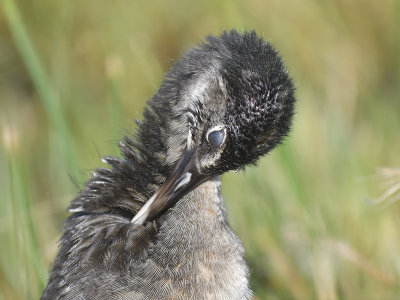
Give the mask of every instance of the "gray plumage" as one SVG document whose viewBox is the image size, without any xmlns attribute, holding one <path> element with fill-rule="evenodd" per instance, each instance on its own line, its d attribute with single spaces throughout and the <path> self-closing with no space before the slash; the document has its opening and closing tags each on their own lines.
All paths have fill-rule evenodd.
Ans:
<svg viewBox="0 0 400 300">
<path fill-rule="evenodd" d="M 229 226 L 220 190 L 219 176 L 227 171 L 241 168 L 254 163 L 282 141 L 289 131 L 294 109 L 294 87 L 277 52 L 253 32 L 241 34 L 231 30 L 217 37 L 210 36 L 205 43 L 185 54 L 166 75 L 158 92 L 149 100 L 136 135 L 124 138 L 119 144 L 123 158 L 104 157 L 112 169 L 98 168 L 82 191 L 72 202 L 70 208 L 72 215 L 66 220 L 58 254 L 42 299 L 250 299 L 252 294 L 248 283 L 249 271 L 243 258 L 244 250 L 240 241 Z"/>
</svg>

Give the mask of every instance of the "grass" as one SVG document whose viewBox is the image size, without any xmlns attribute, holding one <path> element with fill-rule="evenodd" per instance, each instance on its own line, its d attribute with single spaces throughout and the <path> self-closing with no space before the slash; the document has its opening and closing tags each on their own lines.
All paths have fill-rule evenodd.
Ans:
<svg viewBox="0 0 400 300">
<path fill-rule="evenodd" d="M 46 282 L 47 272 L 57 250 L 56 246 L 68 204 L 89 176 L 89 170 L 101 165 L 100 156 L 118 153 L 116 141 L 128 131 L 134 131 L 134 118 L 140 119 L 145 102 L 156 90 L 165 71 L 184 50 L 203 39 L 205 35 L 234 27 L 240 30 L 255 29 L 280 50 L 296 82 L 298 103 L 293 131 L 284 145 L 260 161 L 258 168 L 249 168 L 244 172 L 227 174 L 223 179 L 223 192 L 232 225 L 244 243 L 252 275 L 251 281 L 257 299 L 397 299 L 400 292 L 399 174 L 398 169 L 400 148 L 399 129 L 400 34 L 400 8 L 397 1 L 377 2 L 366 0 L 361 8 L 357 2 L 325 2 L 308 0 L 301 3 L 250 1 L 206 1 L 193 3 L 186 1 L 160 1 L 139 3 L 123 0 L 102 3 L 40 0 L 28 1 L 1 0 L 0 30 L 0 125 L 2 140 L 0 150 L 0 299 L 38 298 Z"/>
</svg>

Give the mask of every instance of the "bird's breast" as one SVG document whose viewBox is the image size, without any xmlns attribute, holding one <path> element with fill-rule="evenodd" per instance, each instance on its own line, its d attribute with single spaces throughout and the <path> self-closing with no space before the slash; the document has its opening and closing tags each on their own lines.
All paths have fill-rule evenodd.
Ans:
<svg viewBox="0 0 400 300">
<path fill-rule="evenodd" d="M 249 299 L 251 295 L 248 285 L 248 269 L 243 258 L 244 251 L 241 243 L 228 224 L 224 207 L 219 188 L 220 183 L 217 178 L 201 185 L 178 202 L 173 209 L 168 212 L 162 220 L 157 239 L 149 251 L 148 261 L 143 266 L 141 278 L 149 278 L 148 282 L 143 282 L 142 286 L 157 292 L 162 299 Z"/>
</svg>

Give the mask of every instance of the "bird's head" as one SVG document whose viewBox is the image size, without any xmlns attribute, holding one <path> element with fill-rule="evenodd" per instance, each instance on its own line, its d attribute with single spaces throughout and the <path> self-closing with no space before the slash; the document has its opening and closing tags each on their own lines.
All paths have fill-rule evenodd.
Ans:
<svg viewBox="0 0 400 300">
<path fill-rule="evenodd" d="M 207 42 L 192 50 L 182 57 L 167 74 L 164 85 L 159 92 L 170 89 L 174 91 L 171 95 L 171 109 L 168 125 L 170 133 L 166 141 L 168 151 L 167 158 L 175 167 L 165 182 L 146 203 L 131 222 L 142 224 L 146 221 L 153 219 L 172 206 L 186 194 L 204 181 L 230 170 L 240 169 L 255 162 L 281 142 L 288 133 L 291 125 L 294 109 L 294 86 L 277 51 L 270 44 L 265 42 L 253 32 L 240 34 L 235 31 L 225 32 L 218 37 L 208 37 Z"/>
</svg>

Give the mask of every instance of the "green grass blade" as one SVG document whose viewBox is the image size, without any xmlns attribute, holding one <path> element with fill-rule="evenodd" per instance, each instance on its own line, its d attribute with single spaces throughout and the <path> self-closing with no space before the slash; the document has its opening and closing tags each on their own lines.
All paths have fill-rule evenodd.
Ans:
<svg viewBox="0 0 400 300">
<path fill-rule="evenodd" d="M 27 70 L 39 96 L 39 98 L 49 118 L 54 125 L 61 139 L 62 144 L 61 149 L 63 149 L 65 157 L 70 169 L 71 175 L 80 182 L 83 180 L 79 170 L 72 138 L 58 98 L 48 79 L 30 38 L 21 19 L 18 9 L 13 0 L 3 0 L 2 4 L 5 16 L 14 41 L 27 69 Z"/>
</svg>

